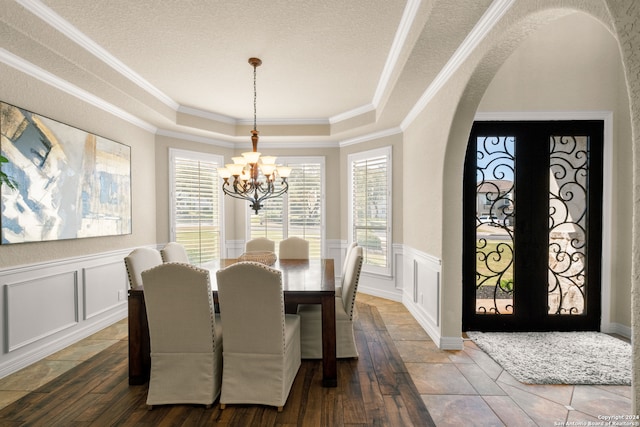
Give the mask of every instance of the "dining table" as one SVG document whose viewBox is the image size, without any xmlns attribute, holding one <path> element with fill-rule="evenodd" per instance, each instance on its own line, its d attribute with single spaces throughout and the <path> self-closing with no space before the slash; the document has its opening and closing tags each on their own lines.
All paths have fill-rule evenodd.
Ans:
<svg viewBox="0 0 640 427">
<path fill-rule="evenodd" d="M 335 292 L 334 259 L 328 258 L 307 260 L 301 259 L 277 259 L 272 267 L 281 271 L 285 306 L 297 306 L 297 304 L 321 304 L 322 322 L 322 385 L 326 387 L 337 387 Z M 129 290 L 128 297 L 129 366 L 129 385 L 145 384 L 149 378 L 151 362 L 151 349 L 144 297 L 144 286 Z M 225 268 L 239 261 L 237 258 L 215 260 L 199 265 L 199 267 L 209 270 L 214 302 L 218 304 L 216 273 L 219 269 Z M 179 293 L 179 282 L 175 290 Z"/>
</svg>

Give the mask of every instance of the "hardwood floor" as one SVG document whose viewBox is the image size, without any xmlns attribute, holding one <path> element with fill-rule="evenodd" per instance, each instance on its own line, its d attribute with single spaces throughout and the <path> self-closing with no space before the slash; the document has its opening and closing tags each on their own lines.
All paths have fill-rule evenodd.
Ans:
<svg viewBox="0 0 640 427">
<path fill-rule="evenodd" d="M 127 380 L 127 323 L 125 319 L 67 348 L 0 380 L 0 426 L 118 426 L 145 425 L 196 426 L 200 425 L 333 426 L 380 425 L 396 426 L 431 425 L 432 418 L 438 427 L 479 426 L 539 426 L 598 423 L 601 415 L 631 413 L 631 386 L 567 385 L 533 385 L 520 383 L 471 341 L 465 339 L 463 351 L 441 351 L 401 303 L 358 293 L 357 337 L 360 359 L 339 361 L 339 387 L 332 389 L 320 387 L 320 362 L 304 361 L 284 410 L 279 415 L 274 408 L 230 406 L 222 412 L 216 407 L 209 409 L 195 406 L 181 405 L 145 409 L 147 386 L 129 386 Z"/>
<path fill-rule="evenodd" d="M 211 409 L 193 405 L 175 405 L 159 406 L 149 411 L 146 405 L 147 386 L 130 386 L 128 382 L 127 341 L 123 339 L 70 370 L 4 408 L 0 413 L 0 425 L 5 426 L 43 425 L 50 426 L 89 425 L 94 426 L 136 426 L 143 425 L 194 426 L 215 425 L 238 426 L 367 426 L 376 425 L 399 426 L 428 426 L 435 425 L 402 360 L 379 312 L 374 306 L 358 302 L 356 334 L 360 357 L 356 360 L 340 360 L 338 364 L 338 388 L 325 388 L 321 386 L 321 361 L 303 361 L 283 411 L 279 413 L 275 408 L 251 405 L 230 405 L 222 411 L 216 403 Z"/>
</svg>

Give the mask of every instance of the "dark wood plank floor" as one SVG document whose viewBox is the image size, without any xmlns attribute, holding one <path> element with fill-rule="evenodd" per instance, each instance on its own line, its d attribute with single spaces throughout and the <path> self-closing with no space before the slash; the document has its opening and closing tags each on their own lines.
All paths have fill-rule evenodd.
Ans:
<svg viewBox="0 0 640 427">
<path fill-rule="evenodd" d="M 128 381 L 127 341 L 123 340 L 0 411 L 0 423 L 3 427 L 18 426 L 201 426 L 209 425 L 238 426 L 435 426 L 417 391 L 376 308 L 367 304 L 357 303 L 358 317 L 356 324 L 357 343 L 360 356 L 358 360 L 338 360 L 338 388 L 325 388 L 321 387 L 321 363 L 317 361 L 303 361 L 284 409 L 280 414 L 273 407 L 232 405 L 221 411 L 217 404 L 208 409 L 195 405 L 175 405 L 159 406 L 149 411 L 146 405 L 147 385 L 129 386 Z"/>
</svg>

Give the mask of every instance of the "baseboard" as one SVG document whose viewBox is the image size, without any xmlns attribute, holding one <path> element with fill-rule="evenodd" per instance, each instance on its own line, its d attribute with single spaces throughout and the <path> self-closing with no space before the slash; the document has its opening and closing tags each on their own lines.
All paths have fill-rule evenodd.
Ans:
<svg viewBox="0 0 640 427">
<path fill-rule="evenodd" d="M 631 339 L 632 332 L 632 328 L 618 323 L 610 323 L 606 324 L 602 324 L 601 331 L 608 334 L 616 334 L 624 337 L 628 339 Z"/>
</svg>

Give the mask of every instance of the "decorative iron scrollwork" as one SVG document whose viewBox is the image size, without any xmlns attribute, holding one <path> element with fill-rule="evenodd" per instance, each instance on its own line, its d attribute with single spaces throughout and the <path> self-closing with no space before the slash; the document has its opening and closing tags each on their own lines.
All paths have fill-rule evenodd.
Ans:
<svg viewBox="0 0 640 427">
<path fill-rule="evenodd" d="M 589 158 L 587 150 L 588 137 L 562 136 L 552 136 L 550 140 L 550 180 L 549 203 L 549 272 L 548 313 L 558 315 L 567 314 L 574 315 L 584 314 L 585 304 L 586 228 L 588 168 Z"/>
<path fill-rule="evenodd" d="M 481 314 L 512 314 L 514 285 L 513 277 L 514 243 L 513 225 L 515 220 L 514 183 L 515 139 L 511 137 L 499 136 L 478 137 L 477 141 L 476 234 L 476 313 Z"/>
</svg>

